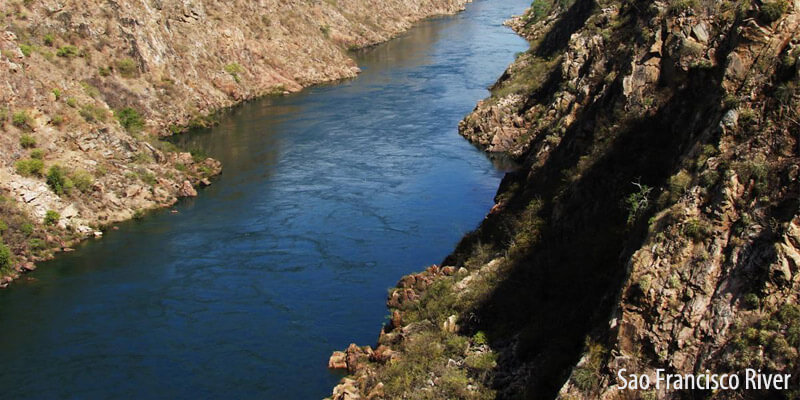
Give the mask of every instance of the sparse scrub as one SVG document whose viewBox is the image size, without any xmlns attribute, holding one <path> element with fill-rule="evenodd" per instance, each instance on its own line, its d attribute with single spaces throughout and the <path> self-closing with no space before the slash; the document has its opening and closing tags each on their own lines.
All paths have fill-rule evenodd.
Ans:
<svg viewBox="0 0 800 400">
<path fill-rule="evenodd" d="M 90 191 L 93 184 L 93 178 L 90 173 L 84 170 L 78 170 L 69 175 L 72 181 L 75 188 L 84 193 Z"/>
<path fill-rule="evenodd" d="M 238 83 L 240 82 L 240 78 L 239 74 L 241 74 L 244 70 L 242 66 L 237 63 L 229 63 L 231 64 L 227 64 L 224 68 L 225 72 L 226 72 L 232 76 L 234 80 Z"/>
<path fill-rule="evenodd" d="M 767 23 L 771 23 L 781 18 L 785 13 L 788 10 L 789 4 L 786 0 L 773 0 L 762 4 L 759 16 L 761 20 Z"/>
<path fill-rule="evenodd" d="M 12 258 L 10 249 L 0 240 L 0 276 L 7 274 L 11 272 L 11 262 Z"/>
<path fill-rule="evenodd" d="M 20 138 L 19 142 L 21 147 L 26 149 L 35 148 L 37 143 L 36 139 L 32 136 L 28 134 L 23 134 Z"/>
<path fill-rule="evenodd" d="M 709 223 L 701 219 L 697 218 L 693 218 L 686 222 L 683 228 L 683 233 L 694 241 L 699 242 L 705 239 L 710 236 L 711 232 L 711 227 Z"/>
<path fill-rule="evenodd" d="M 79 115 L 84 118 L 87 122 L 91 123 L 98 122 L 105 122 L 107 118 L 107 112 L 104 108 L 88 104 L 81 107 L 79 111 Z"/>
<path fill-rule="evenodd" d="M 116 61 L 116 68 L 119 73 L 122 77 L 129 78 L 135 77 L 138 73 L 138 67 L 135 61 L 131 58 L 124 58 Z"/>
<path fill-rule="evenodd" d="M 73 45 L 66 45 L 61 47 L 57 50 L 56 54 L 58 57 L 69 58 L 73 58 L 78 56 L 79 55 L 79 51 L 77 47 Z"/>
<path fill-rule="evenodd" d="M 23 110 L 22 111 L 18 111 L 13 114 L 12 119 L 12 124 L 19 128 L 24 130 L 28 130 L 32 129 L 33 125 L 33 119 L 27 111 Z"/>
<path fill-rule="evenodd" d="M 19 47 L 20 51 L 22 52 L 25 57 L 30 57 L 34 48 L 33 47 L 33 46 L 25 44 L 20 44 Z"/>
<path fill-rule="evenodd" d="M 42 176 L 44 168 L 43 161 L 38 159 L 29 159 L 25 160 L 21 160 L 16 162 L 15 167 L 18 174 L 25 176 Z"/>
<path fill-rule="evenodd" d="M 118 110 L 114 113 L 121 126 L 130 133 L 135 133 L 141 131 L 144 127 L 144 121 L 143 117 L 139 113 L 139 112 L 131 107 L 125 107 L 124 109 Z"/>
</svg>

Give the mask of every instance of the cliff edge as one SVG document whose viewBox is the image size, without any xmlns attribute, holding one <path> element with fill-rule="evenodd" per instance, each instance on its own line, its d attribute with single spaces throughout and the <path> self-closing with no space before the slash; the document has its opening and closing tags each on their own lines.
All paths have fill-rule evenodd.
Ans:
<svg viewBox="0 0 800 400">
<path fill-rule="evenodd" d="M 451 256 L 424 272 L 404 277 L 388 297 L 391 320 L 381 331 L 376 348 L 353 346 L 331 358 L 331 368 L 347 368 L 350 373 L 334 391 L 333 399 L 364 398 L 689 399 L 797 398 L 800 393 L 800 305 L 800 183 L 800 1 L 693 1 L 537 0 L 525 14 L 508 22 L 532 43 L 530 50 L 519 56 L 492 88 L 492 93 L 459 126 L 462 135 L 487 151 L 507 153 L 523 166 L 505 177 L 496 197 L 496 205 L 476 231 L 466 236 Z M 620 389 L 619 374 L 647 375 L 653 383 L 659 368 L 670 374 L 741 373 L 746 368 L 791 375 L 787 389 L 716 390 L 649 388 L 636 390 Z"/>
</svg>

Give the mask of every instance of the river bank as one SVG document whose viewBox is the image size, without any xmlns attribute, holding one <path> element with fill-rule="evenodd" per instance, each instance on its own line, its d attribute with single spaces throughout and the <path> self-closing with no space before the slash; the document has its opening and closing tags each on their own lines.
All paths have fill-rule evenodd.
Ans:
<svg viewBox="0 0 800 400">
<path fill-rule="evenodd" d="M 86 237 L 97 237 L 112 224 L 144 215 L 146 211 L 171 206 L 180 198 L 196 196 L 196 186 L 208 186 L 211 177 L 220 173 L 222 165 L 200 153 L 183 152 L 161 138 L 214 123 L 213 114 L 239 103 L 267 95 L 296 92 L 308 86 L 355 76 L 360 71 L 347 51 L 379 44 L 400 34 L 424 18 L 463 11 L 466 0 L 421 0 L 413 2 L 382 2 L 377 8 L 358 2 L 321 2 L 305 5 L 271 2 L 258 4 L 222 2 L 186 3 L 163 1 L 151 6 L 118 1 L 97 7 L 80 2 L 17 2 L 10 4 L 2 19 L 0 68 L 10 71 L 1 78 L 0 128 L 3 132 L 0 175 L 2 245 L 10 250 L 11 259 L 0 264 L 0 288 L 35 267 L 35 263 L 52 258 L 56 252 L 69 250 Z"/>
</svg>

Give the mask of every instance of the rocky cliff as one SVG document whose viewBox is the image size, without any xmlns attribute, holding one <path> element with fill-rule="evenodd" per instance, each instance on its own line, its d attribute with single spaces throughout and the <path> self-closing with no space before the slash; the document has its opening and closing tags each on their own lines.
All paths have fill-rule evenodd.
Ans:
<svg viewBox="0 0 800 400">
<path fill-rule="evenodd" d="M 159 138 L 194 127 L 210 125 L 215 111 L 255 97 L 298 90 L 312 84 L 355 76 L 359 70 L 347 51 L 384 41 L 404 31 L 414 22 L 433 15 L 453 13 L 462 9 L 466 0 L 433 0 L 217 1 L 213 0 L 93 1 L 12 0 L 0 3 L 0 210 L 0 287 L 22 272 L 34 268 L 32 262 L 45 258 L 88 235 L 100 235 L 103 226 L 142 214 L 144 210 L 173 204 L 178 197 L 196 195 L 195 186 L 209 183 L 208 178 L 220 172 L 220 164 L 201 155 L 182 152 Z"/>
<path fill-rule="evenodd" d="M 800 394 L 800 305 L 800 182 L 800 1 L 701 1 L 536 0 L 526 14 L 508 23 L 532 42 L 530 50 L 520 56 L 492 88 L 492 94 L 459 124 L 462 135 L 484 149 L 512 155 L 523 167 L 505 177 L 491 212 L 442 264 L 403 278 L 388 298 L 392 321 L 382 329 L 376 348 L 353 346 L 331 358 L 331 367 L 346 367 L 351 374 L 334 391 L 334 398 L 695 399 L 797 398 Z M 740 373 L 746 368 L 792 375 L 788 390 L 655 390 L 619 390 L 618 373 L 648 375 L 654 383 L 657 369 L 683 374 Z"/>
</svg>

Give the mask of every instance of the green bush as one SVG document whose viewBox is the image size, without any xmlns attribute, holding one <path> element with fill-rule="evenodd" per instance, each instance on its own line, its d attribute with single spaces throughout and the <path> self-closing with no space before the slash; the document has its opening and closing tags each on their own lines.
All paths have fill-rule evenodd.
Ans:
<svg viewBox="0 0 800 400">
<path fill-rule="evenodd" d="M 48 210 L 44 218 L 43 223 L 48 226 L 56 225 L 60 219 L 60 214 L 57 212 L 52 210 Z"/>
<path fill-rule="evenodd" d="M 760 12 L 760 17 L 763 21 L 767 23 L 771 23 L 780 19 L 783 14 L 787 11 L 789 4 L 786 0 L 776 0 L 765 2 L 762 6 Z"/>
<path fill-rule="evenodd" d="M 33 234 L 34 230 L 34 226 L 29 222 L 25 222 L 20 226 L 20 230 L 27 236 L 29 236 Z"/>
<path fill-rule="evenodd" d="M 87 192 L 91 189 L 93 182 L 93 178 L 90 173 L 84 170 L 78 170 L 71 174 L 71 179 L 75 188 L 82 192 Z"/>
<path fill-rule="evenodd" d="M 30 45 L 24 44 L 20 44 L 19 47 L 20 51 L 22 52 L 25 57 L 30 57 L 31 54 L 33 50 L 33 47 Z"/>
<path fill-rule="evenodd" d="M 138 67 L 136 63 L 133 59 L 129 58 L 124 58 L 116 61 L 116 68 L 120 75 L 124 77 L 128 78 L 135 77 L 138 72 Z"/>
<path fill-rule="evenodd" d="M 0 273 L 5 273 L 10 272 L 11 262 L 11 254 L 10 250 L 4 243 L 0 242 Z"/>
<path fill-rule="evenodd" d="M 59 195 L 63 194 L 71 189 L 73 185 L 64 168 L 58 165 L 54 165 L 49 168 L 46 179 L 46 182 L 53 192 Z"/>
<path fill-rule="evenodd" d="M 16 170 L 20 175 L 29 176 L 42 176 L 44 168 L 43 161 L 38 159 L 28 159 L 26 160 L 20 160 L 16 162 L 15 166 Z"/>
<path fill-rule="evenodd" d="M 683 228 L 684 234 L 691 238 L 694 242 L 699 242 L 703 240 L 708 237 L 711 233 L 711 226 L 706 222 L 698 218 L 694 218 L 688 221 L 687 221 Z"/>
<path fill-rule="evenodd" d="M 51 46 L 54 44 L 55 40 L 54 36 L 51 34 L 45 34 L 43 38 L 43 43 L 47 46 Z"/>
<path fill-rule="evenodd" d="M 19 128 L 24 129 L 28 129 L 32 128 L 32 117 L 27 113 L 29 112 L 22 110 L 24 111 L 19 111 L 14 113 L 12 117 L 12 123 Z"/>
<path fill-rule="evenodd" d="M 102 67 L 98 67 L 98 74 L 103 77 L 106 77 L 110 75 L 111 74 L 111 70 L 107 67 L 101 66 Z"/>
<path fill-rule="evenodd" d="M 226 72 L 232 76 L 237 83 L 241 81 L 240 80 L 239 74 L 243 72 L 244 70 L 242 66 L 237 63 L 230 63 L 232 64 L 227 64 L 224 68 L 225 72 Z"/>
<path fill-rule="evenodd" d="M 41 149 L 35 149 L 31 151 L 30 156 L 31 159 L 42 160 L 43 160 L 44 156 L 44 151 Z"/>
<path fill-rule="evenodd" d="M 673 15 L 678 15 L 690 11 L 694 10 L 697 6 L 697 0 L 671 0 L 669 3 L 669 12 Z"/>
<path fill-rule="evenodd" d="M 75 98 L 69 97 L 71 98 L 66 99 L 66 104 L 70 107 L 74 108 L 77 106 L 77 102 Z"/>
<path fill-rule="evenodd" d="M 144 126 L 144 120 L 137 110 L 130 107 L 126 107 L 116 111 L 115 115 L 121 126 L 129 132 L 134 133 L 140 131 Z"/>
<path fill-rule="evenodd" d="M 56 53 L 57 56 L 67 58 L 73 58 L 79 55 L 79 51 L 77 47 L 73 45 L 66 45 L 59 48 Z"/>
<path fill-rule="evenodd" d="M 634 183 L 638 190 L 632 193 L 625 199 L 625 203 L 628 213 L 627 223 L 630 224 L 634 223 L 638 217 L 644 213 L 649 207 L 649 201 L 652 188 L 646 185 L 642 185 L 638 183 Z"/>
<path fill-rule="evenodd" d="M 59 100 L 61 96 L 61 90 L 57 88 L 52 89 L 52 91 L 54 95 L 56 100 Z"/>
<path fill-rule="evenodd" d="M 33 148 L 36 146 L 36 139 L 30 135 L 26 134 L 23 134 L 20 138 L 19 142 L 21 147 L 28 149 Z"/>
</svg>

